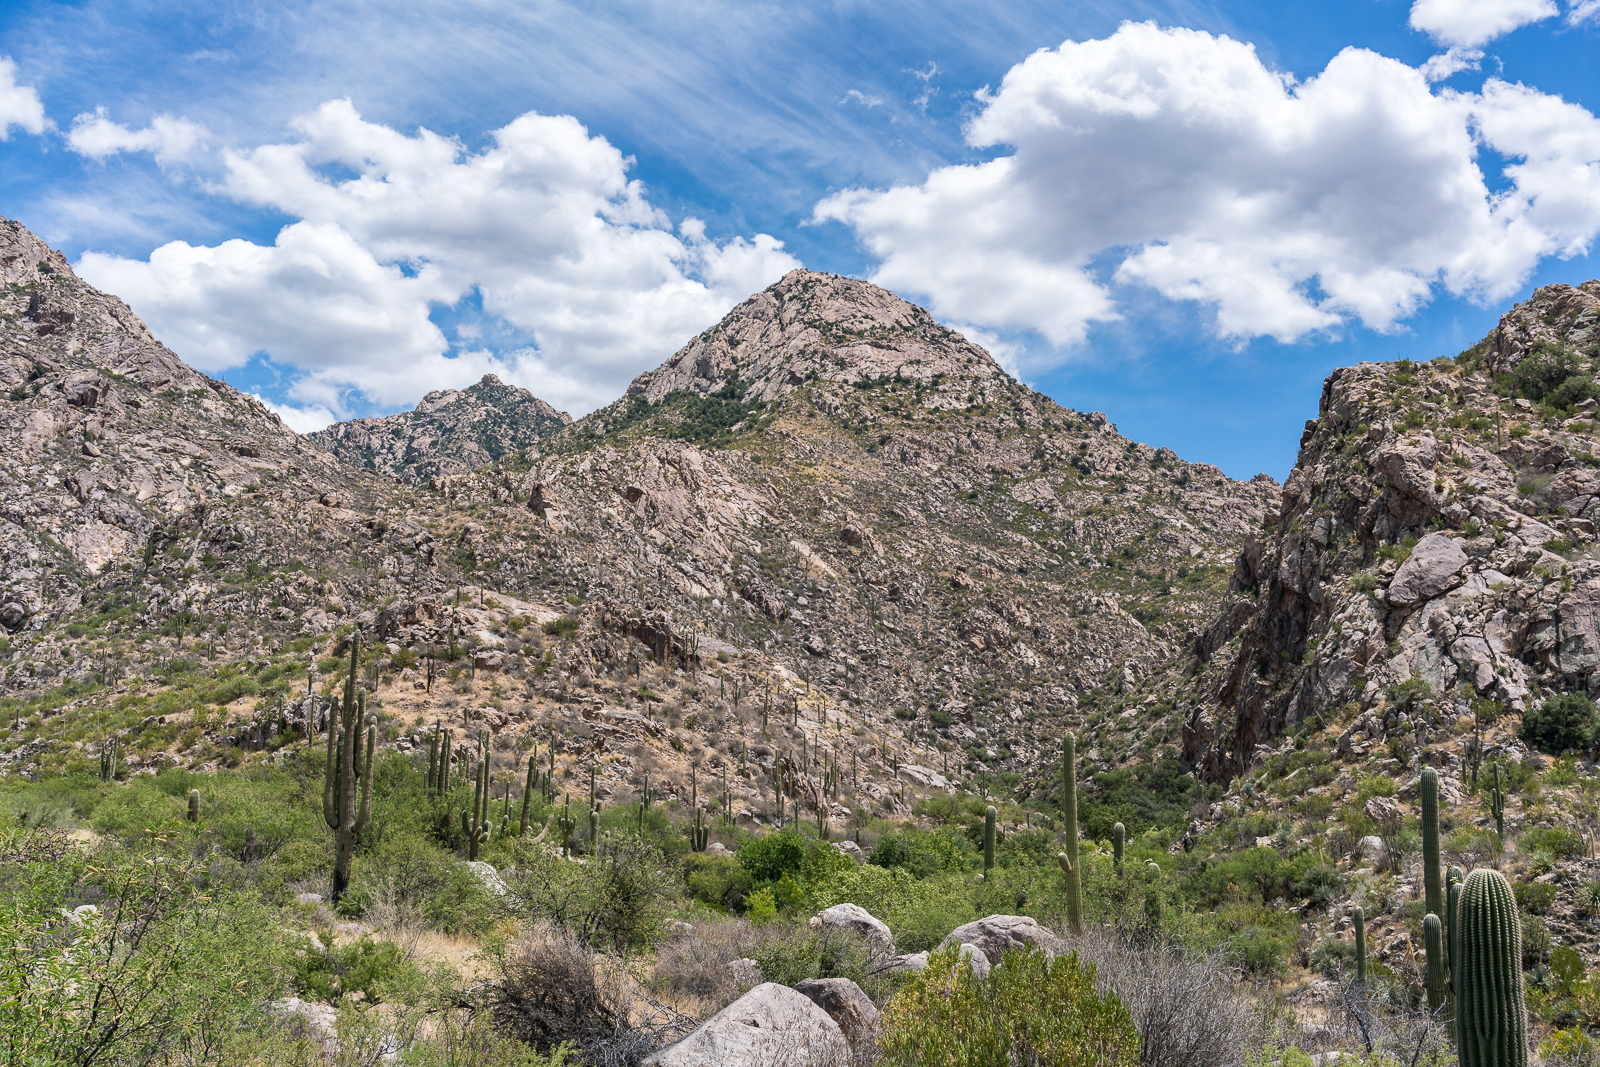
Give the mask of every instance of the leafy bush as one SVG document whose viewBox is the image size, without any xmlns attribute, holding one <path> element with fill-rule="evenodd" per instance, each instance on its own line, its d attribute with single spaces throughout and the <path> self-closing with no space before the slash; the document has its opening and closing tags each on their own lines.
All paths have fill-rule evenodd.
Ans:
<svg viewBox="0 0 1600 1067">
<path fill-rule="evenodd" d="M 1003 963 L 983 979 L 976 978 L 954 947 L 931 955 L 928 969 L 912 979 L 884 1010 L 882 1018 L 882 1060 L 886 1067 L 909 1067 L 931 1063 L 961 1063 L 979 1067 L 1047 1064 L 1073 1067 L 1135 1067 L 1140 1061 L 1140 1038 L 1127 1009 L 1115 994 L 1097 992 L 1094 967 L 1081 965 L 1076 952 L 1050 960 L 1040 950 L 1007 951 Z"/>
<path fill-rule="evenodd" d="M 1554 826 L 1533 828 L 1523 833 L 1518 840 L 1519 848 L 1526 852 L 1547 851 L 1560 858 L 1573 858 L 1583 856 L 1586 851 L 1586 845 L 1582 837 L 1575 831 L 1567 827 Z"/>
<path fill-rule="evenodd" d="M 806 839 L 792 829 L 760 837 L 750 838 L 740 845 L 737 851 L 737 859 L 758 885 L 777 882 L 783 874 L 798 875 L 802 872 L 806 858 Z"/>
<path fill-rule="evenodd" d="M 416 993 L 423 979 L 416 967 L 405 959 L 399 947 L 391 942 L 376 942 L 365 936 L 345 946 L 335 946 L 331 935 L 323 934 L 321 950 L 309 949 L 298 955 L 293 966 L 295 990 L 300 997 L 336 1004 L 344 997 L 360 991 L 368 1001 L 381 1001 Z"/>
<path fill-rule="evenodd" d="M 884 868 L 903 868 L 916 877 L 923 878 L 936 873 L 964 870 L 972 851 L 965 838 L 937 831 L 929 832 L 910 827 L 883 835 L 869 855 L 869 863 Z"/>
<path fill-rule="evenodd" d="M 1554 901 L 1556 894 L 1555 887 L 1547 883 L 1529 882 L 1518 884 L 1514 890 L 1515 899 L 1522 910 L 1531 915 L 1543 915 L 1547 913 Z"/>
<path fill-rule="evenodd" d="M 691 898 L 737 913 L 744 910 L 747 898 L 753 886 L 753 879 L 747 870 L 734 857 L 689 853 L 684 859 L 685 884 Z"/>
<path fill-rule="evenodd" d="M 630 835 L 618 835 L 603 841 L 598 851 L 580 865 L 558 858 L 540 844 L 517 843 L 515 868 L 504 873 L 509 891 L 507 904 L 522 917 L 547 923 L 582 945 L 629 952 L 645 949 L 664 933 L 670 901 L 661 889 L 677 880 L 663 852 L 651 841 Z"/>
<path fill-rule="evenodd" d="M 1546 752 L 1557 753 L 1566 749 L 1587 747 L 1591 742 L 1600 716 L 1593 701 L 1583 693 L 1568 693 L 1552 697 L 1524 712 L 1520 736 L 1530 744 Z"/>
</svg>

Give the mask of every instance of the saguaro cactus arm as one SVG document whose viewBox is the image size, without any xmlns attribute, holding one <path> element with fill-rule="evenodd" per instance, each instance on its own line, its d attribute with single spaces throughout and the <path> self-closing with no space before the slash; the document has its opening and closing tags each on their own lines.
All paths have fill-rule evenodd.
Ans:
<svg viewBox="0 0 1600 1067">
<path fill-rule="evenodd" d="M 1511 888 L 1499 871 L 1477 869 L 1468 876 L 1462 888 L 1459 905 L 1455 981 L 1459 1067 L 1527 1067 L 1526 1024 L 1519 917 Z"/>
</svg>

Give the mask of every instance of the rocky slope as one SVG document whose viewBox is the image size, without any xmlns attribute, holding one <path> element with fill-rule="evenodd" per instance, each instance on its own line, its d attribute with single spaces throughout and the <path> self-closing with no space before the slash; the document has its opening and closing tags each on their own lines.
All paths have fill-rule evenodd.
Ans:
<svg viewBox="0 0 1600 1067">
<path fill-rule="evenodd" d="M 1549 285 L 1506 314 L 1486 340 L 1456 358 L 1425 364 L 1363 364 L 1337 371 L 1326 381 L 1317 418 L 1307 423 L 1299 459 L 1266 526 L 1239 555 L 1232 584 L 1235 601 L 1215 623 L 1193 660 L 1184 739 L 1185 757 L 1208 776 L 1221 781 L 1253 765 L 1276 739 L 1307 724 L 1348 723 L 1344 745 L 1371 747 L 1398 736 L 1414 747 L 1454 725 L 1474 699 L 1494 701 L 1499 711 L 1518 713 L 1543 694 L 1600 688 L 1600 572 L 1594 541 L 1600 489 L 1594 372 L 1600 361 L 1600 281 L 1577 287 Z"/>
<path fill-rule="evenodd" d="M 407 484 L 415 484 L 443 474 L 464 472 L 522 450 L 572 422 L 572 418 L 522 388 L 503 383 L 491 373 L 465 390 L 436 390 L 427 394 L 412 411 L 381 418 L 367 418 L 338 423 L 309 436 L 342 461 L 354 466 L 400 477 Z"/>
<path fill-rule="evenodd" d="M 395 744 L 434 717 L 496 732 L 497 748 L 521 753 L 536 740 L 561 754 L 561 776 L 600 762 L 601 788 L 620 796 L 653 769 L 659 789 L 693 791 L 691 765 L 727 770 L 738 751 L 738 800 L 752 819 L 773 817 L 761 785 L 782 760 L 814 812 L 833 759 L 832 818 L 866 807 L 904 812 L 920 793 L 963 785 L 1041 798 L 1053 788 L 1052 753 L 1062 727 L 1106 719 L 1097 694 L 1128 693 L 1201 635 L 1242 543 L 1278 490 L 1269 478 L 1234 484 L 1214 468 L 1123 439 L 1103 415 L 1072 413 L 1010 379 L 984 352 L 893 295 L 852 280 L 798 271 L 744 304 L 610 407 L 481 469 L 410 487 L 311 445 L 250 399 L 181 365 L 121 303 L 81 284 L 59 257 L 18 226 L 7 223 L 3 328 L 7 473 L 5 700 L 14 724 L 0 741 L 0 761 L 72 767 L 105 735 L 124 736 L 136 768 L 171 759 L 202 767 L 235 760 L 303 716 L 306 657 L 336 657 L 349 626 L 381 641 L 378 688 Z M 1155 703 L 1110 723 L 1092 758 L 1107 766 L 1177 740 L 1178 719 Z M 489 382 L 442 409 L 482 410 Z M 836 770 L 851 755 L 847 792 Z"/>
</svg>

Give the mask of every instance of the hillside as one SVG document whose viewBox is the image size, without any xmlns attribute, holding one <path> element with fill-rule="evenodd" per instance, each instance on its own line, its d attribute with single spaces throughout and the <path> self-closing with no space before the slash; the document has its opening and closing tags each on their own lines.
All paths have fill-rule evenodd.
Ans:
<svg viewBox="0 0 1600 1067">
<path fill-rule="evenodd" d="M 521 451 L 573 421 L 523 388 L 503 383 L 490 373 L 464 390 L 435 390 L 425 395 L 414 410 L 380 418 L 364 418 L 335 424 L 308 436 L 346 464 L 399 477 L 405 484 L 424 483 L 441 474 L 464 472 Z"/>
</svg>

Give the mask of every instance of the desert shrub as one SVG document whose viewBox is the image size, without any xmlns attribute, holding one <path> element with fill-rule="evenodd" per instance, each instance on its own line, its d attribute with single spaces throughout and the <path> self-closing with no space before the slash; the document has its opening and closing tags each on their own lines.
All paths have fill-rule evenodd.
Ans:
<svg viewBox="0 0 1600 1067">
<path fill-rule="evenodd" d="M 540 845 L 517 845 L 514 868 L 506 872 L 507 906 L 524 918 L 546 922 L 583 945 L 626 952 L 643 950 L 662 936 L 671 902 L 670 888 L 679 882 L 665 855 L 653 842 L 629 834 L 603 838 L 599 850 L 582 865 L 559 859 Z"/>
<path fill-rule="evenodd" d="M 902 952 L 920 952 L 934 947 L 955 927 L 976 918 L 969 887 L 958 874 L 919 880 L 903 869 L 888 869 L 870 865 L 856 867 L 853 863 L 850 869 L 833 873 L 811 888 L 810 905 L 818 911 L 840 903 L 855 903 L 885 922 L 894 933 L 897 945 Z"/>
<path fill-rule="evenodd" d="M 849 978 L 867 990 L 872 986 L 868 976 L 870 964 L 883 954 L 857 935 L 828 926 L 816 932 L 802 923 L 775 929 L 772 936 L 751 950 L 765 981 L 791 986 L 810 978 Z"/>
<path fill-rule="evenodd" d="M 1261 1039 L 1266 1024 L 1258 1007 L 1234 982 L 1224 957 L 1217 953 L 1192 952 L 1179 945 L 1128 938 L 1104 927 L 1091 929 L 1071 942 L 1082 960 L 1095 966 L 1096 987 L 1114 993 L 1122 1000 L 1141 1036 L 1141 1067 L 1241 1067 L 1248 1049 Z"/>
<path fill-rule="evenodd" d="M 964 870 L 973 850 L 965 837 L 946 832 L 920 830 L 913 826 L 883 835 L 869 854 L 869 863 L 882 868 L 903 868 L 917 878 L 924 878 L 936 873 Z"/>
<path fill-rule="evenodd" d="M 1544 919 L 1538 916 L 1523 916 L 1521 920 L 1522 932 L 1522 961 L 1525 969 L 1548 962 L 1553 945 L 1553 938 Z"/>
<path fill-rule="evenodd" d="M 393 943 L 364 937 L 343 946 L 334 945 L 331 935 L 323 935 L 321 949 L 308 948 L 296 956 L 292 969 L 296 993 L 304 999 L 323 1001 L 337 1005 L 343 997 L 359 992 L 369 1001 L 382 1001 L 417 994 L 423 979 L 415 965 L 406 960 L 399 946 Z"/>
<path fill-rule="evenodd" d="M 1520 908 L 1530 915 L 1546 915 L 1555 899 L 1556 887 L 1547 883 L 1525 882 L 1517 885 L 1514 889 L 1514 896 Z"/>
<path fill-rule="evenodd" d="M 753 880 L 747 870 L 733 857 L 691 853 L 684 857 L 683 864 L 686 889 L 692 898 L 736 913 L 744 910 L 747 897 L 753 887 Z"/>
<path fill-rule="evenodd" d="M 382 841 L 370 854 L 356 858 L 350 889 L 340 906 L 347 914 L 362 915 L 383 912 L 397 919 L 421 922 L 430 928 L 451 934 L 482 931 L 493 911 L 492 902 L 480 879 L 448 853 L 417 837 L 395 835 Z"/>
<path fill-rule="evenodd" d="M 536 932 L 508 944 L 492 944 L 486 953 L 495 978 L 488 991 L 489 1006 L 497 1030 L 546 1054 L 564 1045 L 591 1052 L 626 1028 L 629 1001 L 617 982 L 611 981 L 600 960 L 574 938 L 547 931 Z"/>
<path fill-rule="evenodd" d="M 1530 744 L 1546 752 L 1558 753 L 1566 749 L 1587 747 L 1593 739 L 1597 722 L 1600 718 L 1594 703 L 1584 693 L 1567 693 L 1550 698 L 1524 712 L 1520 736 Z"/>
<path fill-rule="evenodd" d="M 884 1010 L 882 1018 L 882 1060 L 887 1067 L 907 1067 L 929 1063 L 960 1063 L 998 1067 L 1044 1064 L 1078 1067 L 1134 1067 L 1140 1060 L 1140 1038 L 1126 1007 L 1114 993 L 1101 994 L 1096 988 L 1094 966 L 1081 964 L 1076 952 L 1049 960 L 1040 950 L 1008 951 L 1002 964 L 983 979 L 976 978 L 953 947 L 931 955 L 928 969 L 909 981 Z"/>
<path fill-rule="evenodd" d="M 222 1036 L 263 1023 L 266 1002 L 281 994 L 284 952 L 271 916 L 252 895 L 205 887 L 206 857 L 180 859 L 105 846 L 90 858 L 79 852 L 11 856 L 5 897 L 0 906 L 0 987 L 8 991 L 0 1007 L 0 1043 L 12 1063 L 93 1063 L 209 1062 Z M 92 903 L 95 907 L 66 917 L 62 910 Z"/>
<path fill-rule="evenodd" d="M 1578 1026 L 1567 1029 L 1559 1029 L 1552 1032 L 1538 1044 L 1537 1051 L 1543 1063 L 1550 1067 L 1592 1067 L 1600 1057 L 1600 1046 Z"/>
<path fill-rule="evenodd" d="M 1538 827 L 1525 831 L 1518 839 L 1518 847 L 1524 852 L 1547 851 L 1559 858 L 1571 858 L 1583 856 L 1586 851 L 1585 842 L 1579 833 L 1567 827 L 1554 826 L 1550 827 Z"/>
<path fill-rule="evenodd" d="M 657 963 L 650 977 L 651 989 L 680 999 L 694 998 L 706 1003 L 711 1011 L 719 1010 L 746 991 L 729 967 L 735 960 L 754 957 L 766 942 L 785 933 L 774 924 L 760 924 L 740 919 L 717 919 L 695 923 L 691 929 L 682 930 L 658 949 Z"/>
<path fill-rule="evenodd" d="M 749 839 L 740 845 L 736 857 L 758 886 L 777 882 L 784 873 L 797 877 L 803 870 L 806 858 L 806 839 L 792 829 Z"/>
</svg>

